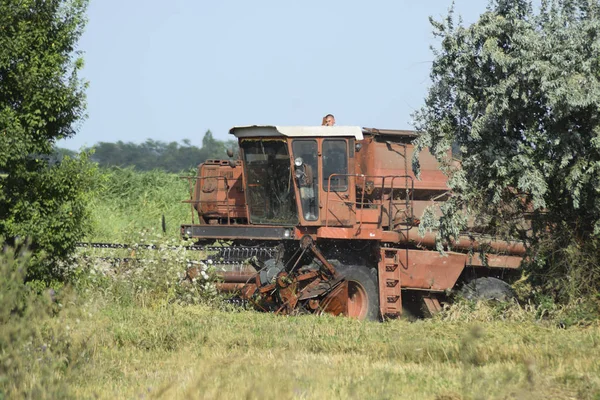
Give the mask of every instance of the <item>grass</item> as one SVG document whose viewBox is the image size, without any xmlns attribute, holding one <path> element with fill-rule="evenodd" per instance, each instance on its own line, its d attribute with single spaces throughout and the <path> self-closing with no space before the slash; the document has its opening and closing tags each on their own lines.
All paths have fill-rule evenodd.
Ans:
<svg viewBox="0 0 600 400">
<path fill-rule="evenodd" d="M 223 307 L 206 288 L 199 292 L 182 290 L 177 281 L 189 253 L 122 249 L 119 257 L 143 257 L 145 263 L 114 266 L 92 259 L 80 259 L 74 290 L 62 289 L 51 303 L 47 294 L 36 298 L 21 284 L 25 261 L 0 254 L 0 398 L 217 399 L 441 399 L 600 399 L 600 323 L 596 321 L 586 326 L 562 324 L 560 313 L 533 306 L 494 306 L 468 303 L 457 304 L 435 318 L 413 322 L 398 320 L 378 323 L 323 316 L 285 317 Z M 158 172 L 139 173 L 128 170 L 110 170 L 105 177 L 103 191 L 94 203 L 96 230 L 87 240 L 133 243 L 164 242 L 178 245 L 178 224 L 189 219 L 189 208 L 179 202 L 187 196 L 187 183 L 174 174 Z M 168 234 L 160 234 L 160 215 L 166 214 Z M 101 249 L 91 256 L 108 256 Z"/>
<path fill-rule="evenodd" d="M 384 323 L 360 322 L 343 318 L 309 316 L 283 317 L 246 311 L 226 312 L 203 306 L 124 307 L 108 304 L 77 323 L 72 321 L 74 341 L 87 341 L 92 353 L 85 366 L 72 377 L 71 395 L 78 398 L 201 398 L 205 399 L 270 398 L 362 398 L 445 399 L 495 398 L 599 398 L 600 387 L 600 326 L 563 329 L 536 323 L 493 322 L 484 324 L 441 322 L 437 320 L 410 322 L 401 320 Z"/>
<path fill-rule="evenodd" d="M 146 172 L 140 172 L 130 168 L 103 169 L 103 178 L 102 187 L 98 196 L 91 205 L 94 225 L 94 232 L 86 239 L 90 241 L 129 243 L 138 243 L 146 241 L 145 235 L 160 235 L 167 239 L 180 239 L 180 224 L 191 221 L 190 205 L 181 202 L 190 198 L 188 181 L 179 177 L 192 173 L 175 174 L 157 170 Z M 166 223 L 166 233 L 162 233 L 162 218 L 164 214 Z"/>
</svg>

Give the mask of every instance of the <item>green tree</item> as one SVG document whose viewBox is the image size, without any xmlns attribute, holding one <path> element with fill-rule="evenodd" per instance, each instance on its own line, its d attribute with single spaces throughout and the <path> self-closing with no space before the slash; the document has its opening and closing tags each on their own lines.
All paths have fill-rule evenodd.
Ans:
<svg viewBox="0 0 600 400">
<path fill-rule="evenodd" d="M 226 150 L 225 143 L 214 138 L 213 133 L 209 130 L 207 130 L 204 135 L 202 141 L 202 152 L 206 159 L 211 158 L 218 159 L 222 159 L 226 157 Z"/>
<path fill-rule="evenodd" d="M 565 284 L 571 281 L 579 288 L 587 286 L 588 293 L 595 292 L 600 284 L 600 259 L 596 250 L 600 228 L 600 4 L 594 0 L 544 0 L 536 9 L 529 0 L 493 0 L 478 21 L 467 27 L 456 23 L 452 10 L 443 22 L 431 21 L 441 45 L 435 51 L 431 74 L 432 82 L 424 107 L 415 114 L 415 124 L 422 134 L 416 142 L 420 149 L 427 147 L 444 165 L 453 195 L 442 207 L 441 219 L 429 214 L 423 218 L 423 228 L 437 228 L 440 241 L 451 241 L 466 225 L 465 214 L 477 215 L 477 225 L 495 235 L 521 238 L 529 247 L 534 275 L 565 300 L 581 294 L 582 290 L 566 290 Z M 449 156 L 452 148 L 460 150 L 463 161 L 458 169 Z M 589 256 L 585 265 L 573 265 L 573 254 L 583 252 Z M 531 219 L 531 223 L 524 223 L 524 215 Z M 418 158 L 414 166 L 418 172 Z"/>
<path fill-rule="evenodd" d="M 59 161 L 66 157 L 75 158 L 79 155 L 78 154 L 77 151 L 72 150 L 64 148 L 60 148 L 55 146 L 53 150 L 53 154 L 52 155 L 55 159 Z"/>
<path fill-rule="evenodd" d="M 85 206 L 86 190 L 93 181 L 94 170 L 87 161 L 86 153 L 77 158 L 65 157 L 60 162 L 51 156 L 56 140 L 73 136 L 85 110 L 85 85 L 77 75 L 84 62 L 76 52 L 76 44 L 84 28 L 87 0 L 22 0 L 0 2 L 0 169 L 9 175 L 0 181 L 0 238 L 30 237 L 38 253 L 45 253 L 48 261 L 64 258 L 73 249 L 75 242 L 85 233 L 87 213 Z M 32 269 L 34 274 L 38 273 L 47 279 L 49 271 Z"/>
</svg>

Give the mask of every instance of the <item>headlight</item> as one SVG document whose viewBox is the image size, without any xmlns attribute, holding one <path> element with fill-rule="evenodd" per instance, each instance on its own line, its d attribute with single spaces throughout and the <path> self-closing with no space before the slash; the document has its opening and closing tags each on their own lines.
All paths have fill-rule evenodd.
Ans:
<svg viewBox="0 0 600 400">
<path fill-rule="evenodd" d="M 291 234 L 291 230 L 287 229 L 284 232 L 284 238 L 290 238 Z"/>
<path fill-rule="evenodd" d="M 311 213 L 306 213 L 304 217 L 306 221 L 314 221 L 318 219 L 316 215 Z"/>
<path fill-rule="evenodd" d="M 297 157 L 294 162 L 295 166 L 297 167 L 301 167 L 303 164 L 303 159 L 301 157 Z"/>
<path fill-rule="evenodd" d="M 192 228 L 189 227 L 185 229 L 185 232 L 186 236 L 191 237 L 192 235 Z"/>
</svg>

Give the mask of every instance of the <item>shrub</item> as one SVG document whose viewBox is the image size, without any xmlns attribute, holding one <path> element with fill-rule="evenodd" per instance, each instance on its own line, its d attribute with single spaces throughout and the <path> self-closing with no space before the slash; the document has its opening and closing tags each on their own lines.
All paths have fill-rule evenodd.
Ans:
<svg viewBox="0 0 600 400">
<path fill-rule="evenodd" d="M 69 398 L 69 385 L 66 377 L 72 375 L 90 355 L 84 343 L 72 340 L 69 326 L 60 322 L 63 317 L 63 303 L 69 297 L 65 288 L 60 293 L 50 289 L 40 292 L 25 284 L 27 269 L 31 261 L 31 254 L 27 251 L 17 251 L 13 248 L 5 247 L 0 256 L 0 398 Z"/>
</svg>

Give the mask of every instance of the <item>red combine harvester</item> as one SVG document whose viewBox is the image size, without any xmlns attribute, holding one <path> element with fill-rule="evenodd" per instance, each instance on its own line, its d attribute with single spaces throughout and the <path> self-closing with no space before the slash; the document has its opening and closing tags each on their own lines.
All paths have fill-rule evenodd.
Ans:
<svg viewBox="0 0 600 400">
<path fill-rule="evenodd" d="M 445 176 L 439 169 L 436 161 L 427 151 L 420 154 L 421 180 L 416 180 L 410 166 L 416 132 L 339 126 L 291 127 L 267 126 L 233 127 L 230 132 L 238 138 L 240 160 L 209 160 L 198 167 L 198 176 L 190 178 L 192 223 L 181 226 L 181 235 L 210 248 L 207 262 L 215 265 L 222 278 L 219 288 L 253 304 L 259 309 L 288 314 L 299 312 L 340 314 L 363 319 L 401 316 L 403 300 L 417 300 L 432 314 L 440 309 L 440 301 L 461 282 L 493 295 L 504 290 L 497 278 L 519 267 L 524 251 L 521 244 L 496 241 L 485 243 L 488 252 L 485 264 L 478 255 L 469 256 L 480 247 L 471 235 L 465 235 L 444 256 L 435 250 L 435 233 L 418 236 L 418 218 L 433 201 L 443 202 L 449 194 Z M 194 269 L 187 272 L 193 277 Z"/>
</svg>

